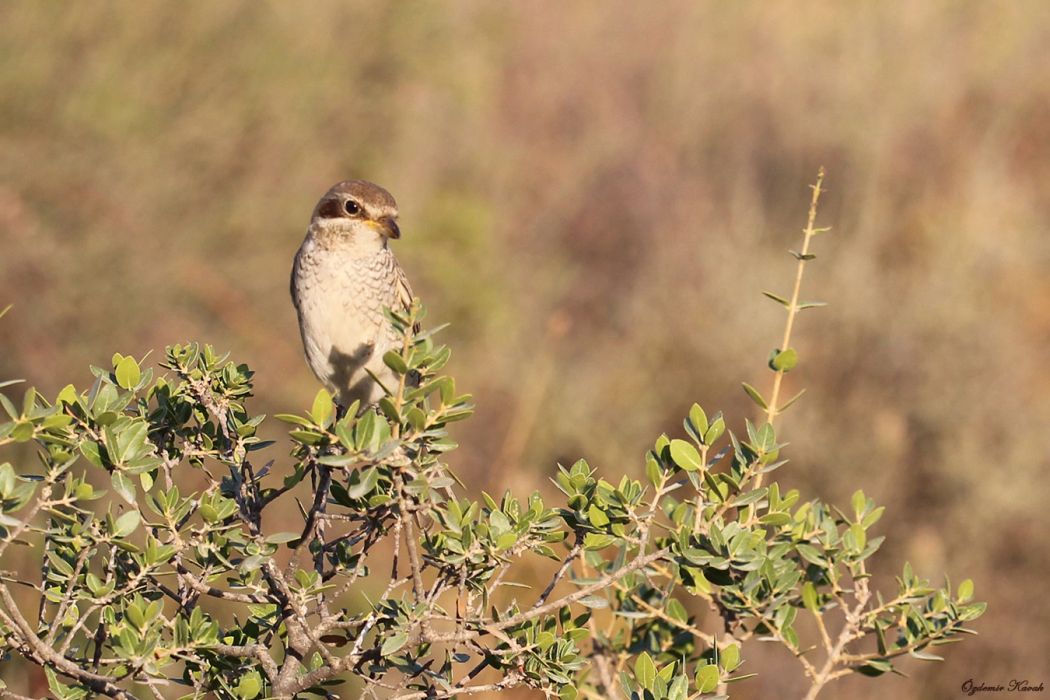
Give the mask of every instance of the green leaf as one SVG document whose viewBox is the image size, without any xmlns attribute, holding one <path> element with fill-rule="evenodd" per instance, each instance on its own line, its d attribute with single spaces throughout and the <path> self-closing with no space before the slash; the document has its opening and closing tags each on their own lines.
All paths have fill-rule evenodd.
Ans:
<svg viewBox="0 0 1050 700">
<path fill-rule="evenodd" d="M 761 517 L 758 521 L 763 525 L 767 525 L 775 527 L 780 527 L 793 521 L 791 515 L 785 512 L 778 512 L 776 513 L 769 513 Z"/>
<path fill-rule="evenodd" d="M 887 645 L 883 623 L 876 619 L 873 624 L 875 629 L 877 650 L 879 654 L 884 655 L 887 653 Z"/>
<path fill-rule="evenodd" d="M 859 521 L 866 509 L 867 499 L 863 491 L 859 489 L 853 493 L 851 499 L 851 504 L 853 508 L 856 520 Z"/>
<path fill-rule="evenodd" d="M 74 570 L 72 566 L 62 558 L 54 550 L 48 550 L 47 555 L 48 559 L 52 568 L 67 577 L 72 576 Z"/>
<path fill-rule="evenodd" d="M 48 683 L 49 687 L 58 698 L 65 700 L 72 697 L 74 693 L 74 689 L 72 687 L 62 684 L 58 679 L 54 671 L 49 667 L 45 667 L 44 670 Z"/>
<path fill-rule="evenodd" d="M 696 471 L 702 467 L 702 461 L 699 451 L 690 443 L 684 440 L 678 439 L 673 439 L 670 444 L 670 454 L 675 463 L 683 469 L 687 471 Z"/>
<path fill-rule="evenodd" d="M 723 503 L 727 500 L 725 495 L 723 493 L 722 485 L 718 480 L 718 476 L 714 474 L 709 470 L 705 470 L 703 473 L 703 477 L 707 485 L 712 496 L 716 497 L 719 501 Z"/>
<path fill-rule="evenodd" d="M 408 641 L 408 635 L 403 632 L 397 632 L 384 640 L 379 652 L 380 656 L 389 656 L 399 651 Z"/>
<path fill-rule="evenodd" d="M 774 427 L 769 423 L 764 423 L 757 431 L 755 435 L 756 439 L 754 446 L 764 452 L 769 454 L 776 446 L 776 437 Z"/>
<path fill-rule="evenodd" d="M 762 409 L 768 409 L 768 405 L 765 399 L 761 395 L 758 390 L 748 383 L 745 382 L 741 384 L 748 396 Z"/>
<path fill-rule="evenodd" d="M 732 644 L 721 650 L 720 657 L 720 664 L 727 672 L 731 672 L 739 666 L 740 660 L 740 646 L 737 644 Z"/>
<path fill-rule="evenodd" d="M 873 509 L 873 510 L 863 517 L 860 524 L 866 529 L 870 528 L 873 525 L 880 519 L 885 510 L 885 507 L 880 506 Z"/>
<path fill-rule="evenodd" d="M 282 544 L 300 539 L 300 533 L 285 531 L 287 532 L 280 532 L 266 537 L 264 541 L 270 544 Z"/>
<path fill-rule="evenodd" d="M 588 512 L 588 519 L 592 525 L 599 528 L 608 525 L 610 521 L 606 513 L 592 503 L 589 507 Z"/>
<path fill-rule="evenodd" d="M 857 672 L 867 676 L 878 676 L 893 670 L 892 662 L 885 660 L 876 659 L 870 661 L 863 666 L 858 668 Z"/>
<path fill-rule="evenodd" d="M 76 403 L 78 399 L 75 387 L 71 384 L 68 384 L 60 391 L 56 399 L 56 403 L 62 403 L 72 405 Z"/>
<path fill-rule="evenodd" d="M 391 369 L 399 375 L 407 374 L 408 368 L 404 360 L 398 352 L 394 350 L 390 350 L 383 355 L 383 362 Z"/>
<path fill-rule="evenodd" d="M 379 400 L 378 405 L 386 418 L 395 423 L 399 423 L 401 420 L 394 402 L 388 397 L 384 397 Z"/>
<path fill-rule="evenodd" d="M 739 507 L 753 503 L 764 497 L 767 493 L 768 489 L 763 487 L 739 495 L 733 499 L 732 506 Z"/>
<path fill-rule="evenodd" d="M 378 441 L 376 438 L 376 426 L 377 416 L 372 410 L 366 410 L 363 415 L 359 418 L 354 427 L 354 438 L 356 450 L 365 451 L 371 450 L 378 446 Z"/>
<path fill-rule="evenodd" d="M 682 603 L 677 598 L 670 598 L 667 602 L 665 610 L 669 616 L 678 621 L 684 623 L 688 622 L 688 614 Z"/>
<path fill-rule="evenodd" d="M 959 611 L 959 619 L 962 621 L 971 621 L 983 615 L 987 607 L 987 603 L 975 603 L 963 606 Z"/>
<path fill-rule="evenodd" d="M 646 461 L 646 474 L 649 481 L 654 487 L 659 485 L 662 480 L 662 474 L 660 465 L 658 461 L 649 454 Z"/>
<path fill-rule="evenodd" d="M 131 510 L 119 517 L 116 521 L 114 527 L 114 535 L 118 537 L 124 537 L 130 534 L 136 530 L 141 520 L 140 513 L 136 510 Z"/>
<path fill-rule="evenodd" d="M 769 364 L 774 371 L 783 372 L 788 372 L 798 365 L 798 355 L 796 350 L 792 348 L 788 348 L 784 350 L 777 350 Z"/>
<path fill-rule="evenodd" d="M 203 519 L 209 523 L 216 523 L 221 517 L 215 507 L 207 503 L 203 503 L 199 510 Z"/>
<path fill-rule="evenodd" d="M 24 420 L 16 423 L 9 435 L 16 442 L 25 442 L 31 439 L 34 434 L 34 427 L 31 421 Z"/>
<path fill-rule="evenodd" d="M 283 422 L 297 425 L 305 427 L 311 427 L 312 423 L 308 420 L 300 416 L 292 414 L 279 413 L 274 415 L 274 418 Z"/>
<path fill-rule="evenodd" d="M 965 603 L 973 597 L 974 589 L 974 582 L 969 578 L 962 581 L 959 585 L 957 591 L 957 602 L 961 603 Z"/>
<path fill-rule="evenodd" d="M 914 657 L 922 660 L 933 661 L 944 661 L 944 658 L 931 653 L 917 649 L 911 651 L 910 655 Z"/>
<path fill-rule="evenodd" d="M 242 700 L 252 700 L 258 696 L 262 689 L 263 685 L 261 677 L 258 671 L 251 671 L 242 676 L 235 690 L 238 697 Z"/>
<path fill-rule="evenodd" d="M 717 687 L 719 682 L 719 674 L 717 666 L 709 664 L 697 668 L 695 679 L 695 685 L 698 692 L 705 693 L 714 691 Z"/>
<path fill-rule="evenodd" d="M 91 593 L 97 596 L 102 594 L 103 588 L 102 582 L 95 573 L 88 572 L 86 576 L 86 583 Z"/>
<path fill-rule="evenodd" d="M 859 524 L 854 524 L 849 528 L 849 532 L 853 539 L 857 550 L 863 550 L 867 543 L 867 537 L 864 528 Z"/>
<path fill-rule="evenodd" d="M 141 630 L 146 626 L 147 622 L 143 611 L 137 603 L 132 603 L 125 608 L 125 617 L 135 628 Z"/>
<path fill-rule="evenodd" d="M 420 408 L 413 406 L 407 411 L 406 418 L 410 425 L 417 431 L 423 431 L 426 426 L 426 415 Z"/>
<path fill-rule="evenodd" d="M 806 608 L 814 612 L 818 611 L 818 602 L 816 589 L 814 585 L 811 581 L 806 581 L 802 588 L 801 595 L 804 604 Z"/>
<path fill-rule="evenodd" d="M 635 662 L 634 669 L 635 677 L 643 689 L 652 690 L 656 678 L 657 672 L 655 664 L 650 656 L 646 651 L 638 656 Z"/>
<path fill-rule="evenodd" d="M 323 435 L 313 430 L 293 430 L 289 432 L 289 436 L 295 440 L 305 445 L 314 445 L 320 443 L 323 439 Z"/>
<path fill-rule="evenodd" d="M 588 550 L 599 550 L 607 547 L 616 541 L 615 537 L 611 535 L 596 533 L 587 533 L 584 538 L 584 547 Z"/>
<path fill-rule="evenodd" d="M 141 371 L 137 362 L 133 357 L 127 356 L 118 361 L 115 368 L 115 375 L 118 385 L 125 389 L 129 390 L 135 388 L 138 384 L 141 378 Z"/>
<path fill-rule="evenodd" d="M 10 494 L 16 483 L 16 474 L 13 467 L 10 463 L 5 463 L 0 466 L 0 497 L 5 497 Z"/>
<path fill-rule="evenodd" d="M 710 446 L 720 438 L 724 434 L 725 428 L 725 422 L 721 415 L 718 415 L 704 435 L 704 444 Z"/>
<path fill-rule="evenodd" d="M 334 411 L 334 403 L 331 395 L 326 389 L 322 388 L 317 393 L 314 398 L 310 414 L 311 417 L 316 424 L 320 426 L 326 426 Z"/>
<path fill-rule="evenodd" d="M 0 403 L 12 420 L 17 420 L 21 417 L 21 413 L 17 409 L 9 398 L 1 392 L 0 395 Z"/>
<path fill-rule="evenodd" d="M 778 410 L 778 414 L 782 413 L 786 410 L 801 398 L 805 393 L 807 389 L 802 389 L 796 394 L 791 398 L 784 403 Z"/>
<path fill-rule="evenodd" d="M 772 300 L 782 305 L 783 307 L 788 308 L 790 304 L 789 300 L 781 296 L 769 291 L 762 291 L 763 295 Z"/>
<path fill-rule="evenodd" d="M 597 595 L 588 595 L 578 601 L 583 606 L 593 609 L 600 609 L 609 607 L 609 602 L 605 597 Z"/>
<path fill-rule="evenodd" d="M 709 421 L 705 413 L 699 404 L 694 403 L 690 409 L 688 416 L 688 420 L 695 428 L 701 440 L 709 427 Z"/>
<path fill-rule="evenodd" d="M 134 482 L 120 471 L 115 471 L 111 476 L 111 483 L 115 491 L 128 503 L 132 505 L 136 505 L 136 492 Z"/>
<path fill-rule="evenodd" d="M 510 520 L 505 513 L 500 510 L 493 510 L 489 515 L 489 519 L 490 527 L 493 532 L 501 533 L 508 531 L 512 526 Z"/>
<path fill-rule="evenodd" d="M 327 466 L 340 467 L 345 467 L 349 465 L 354 464 L 361 460 L 360 456 L 356 454 L 340 454 L 336 455 L 328 455 L 318 458 L 319 463 Z"/>
<path fill-rule="evenodd" d="M 346 490 L 349 497 L 355 499 L 363 497 L 373 491 L 379 479 L 379 471 L 373 467 L 365 470 L 355 472 L 351 478 Z M 360 481 L 353 481 L 356 477 Z"/>
<path fill-rule="evenodd" d="M 811 563 L 818 566 L 825 566 L 828 564 L 817 549 L 809 544 L 799 543 L 796 548 L 802 558 Z"/>
<path fill-rule="evenodd" d="M 667 700 L 686 700 L 688 695 L 688 681 L 686 676 L 682 675 L 677 675 L 671 682 L 668 688 Z"/>
</svg>

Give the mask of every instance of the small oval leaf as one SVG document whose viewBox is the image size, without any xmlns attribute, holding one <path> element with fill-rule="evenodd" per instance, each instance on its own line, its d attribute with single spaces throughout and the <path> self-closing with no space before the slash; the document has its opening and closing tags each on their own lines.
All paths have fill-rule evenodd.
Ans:
<svg viewBox="0 0 1050 700">
<path fill-rule="evenodd" d="M 670 451 L 671 457 L 678 466 L 687 471 L 695 471 L 701 468 L 702 462 L 699 451 L 690 443 L 684 440 L 678 439 L 671 440 Z"/>
<path fill-rule="evenodd" d="M 133 357 L 128 356 L 121 359 L 117 362 L 115 369 L 115 375 L 118 385 L 125 389 L 132 389 L 137 386 L 141 378 L 141 371 L 137 362 Z"/>
</svg>

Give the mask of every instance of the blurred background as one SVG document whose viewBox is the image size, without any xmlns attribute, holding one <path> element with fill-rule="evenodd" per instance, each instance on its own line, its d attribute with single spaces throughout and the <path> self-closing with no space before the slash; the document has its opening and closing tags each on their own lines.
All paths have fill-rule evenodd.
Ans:
<svg viewBox="0 0 1050 700">
<path fill-rule="evenodd" d="M 661 431 L 678 435 L 689 404 L 726 412 L 735 430 L 752 411 L 739 382 L 770 386 L 764 360 L 782 335 L 783 312 L 759 291 L 790 292 L 796 247 L 817 166 L 827 166 L 829 187 L 818 222 L 835 230 L 817 239 L 802 296 L 831 302 L 800 317 L 795 344 L 803 360 L 786 387 L 809 392 L 782 420 L 791 464 L 778 473 L 783 484 L 840 504 L 859 486 L 888 508 L 878 528 L 888 539 L 876 568 L 884 586 L 907 558 L 923 576 L 973 577 L 990 611 L 974 625 L 982 636 L 947 650 L 946 664 L 903 662 L 909 678 L 847 679 L 827 689 L 827 697 L 951 698 L 965 680 L 1050 682 L 1048 509 L 1050 285 L 1050 5 L 1041 1 L 882 3 L 490 3 L 3 3 L 0 15 L 0 306 L 15 305 L 0 323 L 0 378 L 23 377 L 52 397 L 65 383 L 90 384 L 89 363 L 105 365 L 114 351 L 140 356 L 190 338 L 212 343 L 257 370 L 256 412 L 304 410 L 318 388 L 304 362 L 288 288 L 289 268 L 316 199 L 336 180 L 359 176 L 384 184 L 399 200 L 404 237 L 394 247 L 435 324 L 446 320 L 458 385 L 476 396 L 477 416 L 455 427 L 454 469 L 477 490 L 546 490 L 555 464 L 584 457 L 608 476 L 641 475 L 642 454 Z M 738 698 L 797 697 L 804 686 L 794 661 L 780 649 L 760 647 L 748 659 L 760 676 L 733 689 Z"/>
</svg>

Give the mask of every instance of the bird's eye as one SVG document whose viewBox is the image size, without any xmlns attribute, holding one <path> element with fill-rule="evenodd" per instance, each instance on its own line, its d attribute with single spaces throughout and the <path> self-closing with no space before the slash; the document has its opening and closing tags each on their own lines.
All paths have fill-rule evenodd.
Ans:
<svg viewBox="0 0 1050 700">
<path fill-rule="evenodd" d="M 355 201 L 349 198 L 344 204 L 344 208 L 347 213 L 352 216 L 356 216 L 361 212 L 361 208 L 359 204 Z"/>
</svg>

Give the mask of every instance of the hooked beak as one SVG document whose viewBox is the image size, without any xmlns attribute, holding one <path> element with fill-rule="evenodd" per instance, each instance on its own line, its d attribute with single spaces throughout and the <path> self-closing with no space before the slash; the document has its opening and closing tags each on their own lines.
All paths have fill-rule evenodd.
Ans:
<svg viewBox="0 0 1050 700">
<path fill-rule="evenodd" d="M 396 221 L 390 217 L 382 217 L 376 222 L 381 229 L 382 234 L 391 239 L 399 239 L 401 234 L 400 229 Z"/>
</svg>

